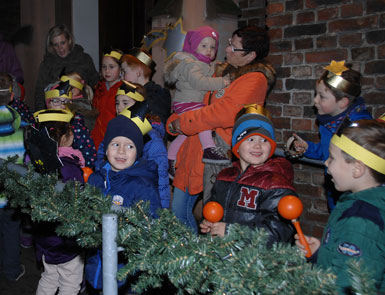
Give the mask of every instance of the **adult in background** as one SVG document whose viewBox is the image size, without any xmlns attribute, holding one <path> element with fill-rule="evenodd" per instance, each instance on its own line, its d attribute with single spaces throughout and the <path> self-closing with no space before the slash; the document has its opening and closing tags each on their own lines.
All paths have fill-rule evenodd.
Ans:
<svg viewBox="0 0 385 295">
<path fill-rule="evenodd" d="M 265 29 L 252 26 L 248 26 L 236 30 L 230 39 L 226 51 L 227 65 L 220 75 L 230 74 L 232 82 L 228 87 L 217 91 L 207 93 L 204 99 L 205 107 L 178 115 L 174 113 L 168 121 L 167 127 L 171 134 L 184 134 L 188 136 L 178 153 L 176 164 L 176 171 L 173 183 L 174 189 L 172 204 L 172 210 L 179 219 L 197 232 L 198 228 L 192 211 L 198 196 L 204 189 L 204 174 L 205 166 L 202 162 L 202 150 L 198 135 L 202 130 L 214 130 L 216 141 L 225 149 L 230 150 L 232 129 L 236 115 L 245 105 L 252 104 L 263 105 L 268 93 L 275 81 L 275 72 L 273 67 L 264 60 L 269 51 L 269 38 Z M 205 179 L 215 179 L 214 169 L 209 173 L 205 173 Z M 205 190 L 210 191 L 213 182 L 207 181 L 205 185 Z"/>
<path fill-rule="evenodd" d="M 35 90 L 35 110 L 37 111 L 45 108 L 44 88 L 49 84 L 58 80 L 63 73 L 76 72 L 82 76 L 86 83 L 92 87 L 99 81 L 99 74 L 96 70 L 92 58 L 86 53 L 84 51 L 83 47 L 75 43 L 74 37 L 66 27 L 65 25 L 61 24 L 53 27 L 48 32 L 46 44 L 46 52 L 40 65 Z"/>
</svg>

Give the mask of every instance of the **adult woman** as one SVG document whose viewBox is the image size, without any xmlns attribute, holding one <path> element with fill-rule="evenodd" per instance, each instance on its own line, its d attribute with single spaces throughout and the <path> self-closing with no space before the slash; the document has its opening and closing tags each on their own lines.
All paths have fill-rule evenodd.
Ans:
<svg viewBox="0 0 385 295">
<path fill-rule="evenodd" d="M 56 25 L 49 30 L 46 43 L 46 52 L 40 65 L 35 90 L 35 111 L 40 110 L 45 108 L 44 88 L 49 84 L 58 80 L 63 73 L 76 72 L 82 76 L 86 83 L 92 87 L 99 81 L 99 74 L 96 70 L 92 59 L 86 52 L 85 54 L 83 47 L 75 43 L 72 35 L 64 25 Z"/>
<path fill-rule="evenodd" d="M 168 121 L 169 133 L 182 133 L 189 136 L 178 153 L 175 176 L 173 184 L 175 186 L 172 205 L 172 210 L 179 219 L 191 227 L 197 232 L 197 227 L 192 210 L 199 193 L 203 191 L 204 166 L 202 162 L 202 149 L 197 134 L 204 130 L 214 130 L 218 139 L 219 137 L 230 147 L 232 128 L 234 124 L 236 114 L 247 104 L 258 104 L 263 105 L 267 94 L 275 81 L 275 72 L 271 65 L 264 60 L 269 51 L 269 39 L 267 33 L 264 29 L 252 26 L 248 26 L 235 31 L 229 41 L 226 51 L 227 66 L 221 75 L 230 74 L 233 82 L 225 89 L 206 94 L 204 102 L 207 106 L 203 108 L 178 115 L 173 114 Z"/>
</svg>

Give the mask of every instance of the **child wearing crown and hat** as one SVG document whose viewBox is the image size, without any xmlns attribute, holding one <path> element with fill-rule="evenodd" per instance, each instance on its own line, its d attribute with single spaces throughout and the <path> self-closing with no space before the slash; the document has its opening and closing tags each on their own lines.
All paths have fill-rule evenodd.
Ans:
<svg viewBox="0 0 385 295">
<path fill-rule="evenodd" d="M 115 98 L 117 91 L 121 84 L 121 58 L 123 54 L 120 50 L 116 49 L 104 53 L 101 65 L 101 79 L 96 86 L 93 101 L 93 107 L 96 108 L 99 114 L 96 120 L 95 125 L 91 132 L 91 135 L 97 149 L 99 148 L 99 145 L 103 139 L 105 134 L 108 122 L 116 116 L 115 111 Z"/>
<path fill-rule="evenodd" d="M 59 289 L 60 293 L 77 294 L 80 290 L 83 279 L 83 272 L 84 264 L 82 256 L 81 258 L 82 250 L 73 239 L 59 236 L 54 232 L 57 224 L 50 222 L 41 222 L 34 226 L 34 240 L 36 248 L 36 256 L 39 262 L 43 263 L 44 269 L 38 284 L 36 294 L 53 294 Z M 59 178 L 64 182 L 72 180 L 84 183 L 82 169 L 85 165 L 85 161 L 82 154 L 79 150 L 73 148 L 74 134 L 70 123 L 73 117 L 73 113 L 67 110 L 57 109 L 49 109 L 36 112 L 34 115 L 39 130 L 46 131 L 51 139 L 57 143 L 57 156 L 60 160 L 60 165 L 58 167 Z M 43 162 L 45 161 L 34 161 L 37 159 L 31 154 L 30 156 L 34 164 Z M 29 145 L 26 139 L 27 153 L 31 150 L 27 149 Z M 41 153 L 48 152 L 44 149 Z"/>
<path fill-rule="evenodd" d="M 83 115 L 75 112 L 74 117 L 71 121 L 72 130 L 74 135 L 73 148 L 81 151 L 85 160 L 85 165 L 93 169 L 97 157 L 95 145 L 91 137 L 89 129 L 85 125 L 85 121 Z M 72 103 L 72 87 L 69 80 L 64 81 L 60 81 L 48 86 L 45 90 L 45 96 L 47 109 L 65 110 L 66 108 L 68 111 L 68 105 Z"/>
<path fill-rule="evenodd" d="M 223 77 L 212 77 L 216 66 L 212 62 L 215 58 L 217 52 L 219 40 L 218 32 L 208 26 L 203 26 L 187 32 L 183 47 L 183 51 L 175 54 L 171 60 L 166 63 L 164 70 L 164 78 L 167 83 L 175 85 L 176 90 L 173 98 L 172 107 L 175 112 L 179 114 L 191 110 L 195 110 L 204 106 L 203 99 L 207 91 L 221 90 L 230 84 L 230 78 L 228 75 Z M 203 155 L 202 162 L 221 165 L 229 165 L 231 162 L 222 150 L 216 146 L 213 139 L 211 130 L 206 130 L 199 133 L 199 137 L 203 151 Z M 171 179 L 175 173 L 174 169 L 178 150 L 186 138 L 186 135 L 178 135 L 169 146 L 168 153 Z"/>
<path fill-rule="evenodd" d="M 296 195 L 293 183 L 293 170 L 289 161 L 281 157 L 272 158 L 276 147 L 274 128 L 267 112 L 260 106 L 253 105 L 246 108 L 236 121 L 232 133 L 232 151 L 239 161 L 234 162 L 232 167 L 223 169 L 218 175 L 213 188 L 211 197 L 207 201 L 215 201 L 220 203 L 224 209 L 224 215 L 220 222 L 213 223 L 204 219 L 200 226 L 202 233 L 209 233 L 214 236 L 224 236 L 232 224 L 236 223 L 255 228 L 266 230 L 269 235 L 268 246 L 275 242 L 292 242 L 295 231 L 290 221 L 286 220 L 280 216 L 277 209 L 279 200 L 286 195 Z"/>
<path fill-rule="evenodd" d="M 359 96 L 361 91 L 361 74 L 355 70 L 351 69 L 351 65 L 345 64 L 345 61 L 337 62 L 333 60 L 325 69 L 325 71 L 317 81 L 315 87 L 316 94 L 314 98 L 314 105 L 317 110 L 317 120 L 319 125 L 320 141 L 319 143 L 304 140 L 296 134 L 289 138 L 286 146 L 289 157 L 293 156 L 297 157 L 302 155 L 308 158 L 324 161 L 328 158 L 329 154 L 328 150 L 330 141 L 339 126 L 346 117 L 353 121 L 361 119 L 372 119 L 371 115 L 366 109 L 365 103 L 363 98 Z M 327 176 L 325 184 L 329 209 L 333 209 L 340 193 L 334 190 L 333 186 Z"/>
<path fill-rule="evenodd" d="M 346 121 L 332 137 L 329 148 L 329 156 L 325 163 L 328 172 L 331 176 L 336 189 L 343 192 L 330 216 L 322 237 L 321 242 L 313 237 L 305 237 L 313 254 L 310 260 L 325 269 L 330 269 L 337 277 L 336 282 L 339 294 L 350 294 L 354 283 L 349 273 L 349 261 L 361 261 L 361 270 L 368 273 L 367 279 L 373 279 L 377 289 L 370 294 L 385 294 L 385 164 L 385 121 L 379 120 L 362 120 L 351 122 Z M 297 245 L 306 254 L 303 246 L 296 240 Z"/>
</svg>

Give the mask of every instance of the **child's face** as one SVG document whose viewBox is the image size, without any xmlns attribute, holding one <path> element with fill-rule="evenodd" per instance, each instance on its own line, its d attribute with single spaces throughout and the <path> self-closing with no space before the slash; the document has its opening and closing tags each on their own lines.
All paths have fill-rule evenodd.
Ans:
<svg viewBox="0 0 385 295">
<path fill-rule="evenodd" d="M 259 166 L 265 163 L 269 158 L 270 153 L 271 149 L 271 145 L 269 141 L 263 137 L 258 135 L 253 135 L 242 142 L 239 147 L 238 151 L 240 158 L 240 162 L 242 170 L 246 169 L 248 165 Z"/>
<path fill-rule="evenodd" d="M 135 104 L 135 100 L 125 95 L 120 95 L 116 96 L 116 113 L 119 114 L 123 109 L 128 108 L 134 105 Z"/>
<path fill-rule="evenodd" d="M 47 105 L 47 109 L 64 109 L 67 107 L 64 105 L 71 103 L 71 100 L 69 99 L 64 98 L 60 97 L 55 97 L 50 100 Z"/>
<path fill-rule="evenodd" d="M 102 60 L 102 67 L 101 65 L 102 74 L 103 78 L 108 82 L 112 84 L 113 84 L 120 80 L 120 67 L 118 63 L 111 57 L 107 56 L 104 56 Z"/>
<path fill-rule="evenodd" d="M 71 130 L 68 135 L 63 135 L 60 140 L 59 145 L 61 147 L 71 147 L 73 143 L 74 139 L 74 135 L 72 131 L 73 130 Z"/>
<path fill-rule="evenodd" d="M 316 94 L 314 98 L 314 104 L 317 109 L 319 115 L 326 115 L 335 116 L 339 114 L 345 110 L 342 106 L 342 100 L 338 101 L 336 101 L 336 99 L 332 92 L 331 92 L 329 88 L 326 87 L 323 81 L 318 82 L 320 83 L 316 83 Z"/>
<path fill-rule="evenodd" d="M 121 67 L 122 75 L 124 80 L 133 83 L 137 83 L 139 82 L 138 79 L 140 75 L 138 75 L 138 71 L 141 69 L 138 67 L 136 67 L 128 66 L 126 62 L 123 62 Z"/>
<path fill-rule="evenodd" d="M 206 37 L 202 39 L 198 46 L 196 50 L 197 53 L 208 57 L 212 60 L 213 60 L 216 54 L 216 41 L 214 38 L 210 37 Z"/>
<path fill-rule="evenodd" d="M 336 190 L 341 191 L 346 191 L 353 190 L 353 176 L 354 162 L 347 163 L 342 153 L 341 149 L 332 143 L 330 143 L 329 150 L 329 158 L 325 162 L 325 166 L 328 168 L 326 172 L 332 176 L 332 180 L 335 186 Z"/>
<path fill-rule="evenodd" d="M 126 137 L 119 136 L 112 139 L 107 148 L 106 154 L 112 170 L 116 172 L 123 170 L 133 165 L 136 159 L 137 153 L 135 145 L 132 140 Z"/>
</svg>

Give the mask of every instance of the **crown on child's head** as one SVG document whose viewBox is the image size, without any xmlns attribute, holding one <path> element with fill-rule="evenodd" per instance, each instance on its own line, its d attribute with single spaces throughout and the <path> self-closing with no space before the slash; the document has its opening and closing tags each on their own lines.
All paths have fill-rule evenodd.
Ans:
<svg viewBox="0 0 385 295">
<path fill-rule="evenodd" d="M 0 89 L 0 93 L 3 92 L 13 93 L 12 92 L 12 88 L 13 90 L 12 85 L 12 83 L 8 88 Z"/>
<path fill-rule="evenodd" d="M 137 126 L 140 130 L 143 135 L 147 134 L 148 132 L 152 130 L 152 127 L 150 122 L 145 118 L 141 119 L 143 118 L 137 117 L 131 118 L 131 111 L 127 108 L 118 114 L 121 115 L 122 115 L 132 120 Z"/>
<path fill-rule="evenodd" d="M 53 121 L 66 122 L 70 122 L 74 115 L 71 111 L 64 109 L 46 109 L 34 113 L 33 115 L 36 121 L 36 122 L 40 123 L 44 122 Z"/>
<path fill-rule="evenodd" d="M 120 59 L 122 56 L 122 54 L 117 51 L 111 50 L 111 51 L 104 54 L 104 56 L 111 57 L 116 58 L 114 59 L 120 60 Z"/>
<path fill-rule="evenodd" d="M 153 71 L 154 71 L 156 64 L 153 60 L 150 55 L 139 48 L 134 47 L 131 51 L 130 54 L 135 57 L 141 62 L 148 67 Z"/>
<path fill-rule="evenodd" d="M 133 99 L 136 101 L 140 102 L 144 101 L 144 96 L 137 91 L 137 86 L 127 81 L 123 80 L 122 79 L 122 84 L 119 88 L 116 94 L 116 96 L 120 95 L 124 95 Z"/>
<path fill-rule="evenodd" d="M 60 80 L 63 82 L 69 81 L 69 83 L 71 86 L 80 90 L 82 90 L 84 86 L 84 84 L 66 75 L 62 75 L 64 76 L 61 76 Z"/>
<path fill-rule="evenodd" d="M 48 99 L 59 97 L 63 98 L 72 99 L 72 91 L 70 91 L 71 87 L 69 81 L 64 81 L 66 82 L 60 81 L 58 85 L 55 88 L 45 92 L 45 97 L 46 101 Z"/>
<path fill-rule="evenodd" d="M 355 142 L 343 134 L 343 128 L 360 127 L 359 122 L 350 122 L 348 118 L 345 118 L 344 122 L 342 123 L 339 129 L 332 137 L 331 142 L 343 151 L 355 159 L 360 161 L 365 164 L 365 165 L 382 174 L 385 174 L 385 159 L 384 159 L 360 145 Z"/>
<path fill-rule="evenodd" d="M 269 111 L 262 106 L 261 105 L 253 104 L 248 104 L 244 106 L 244 113 L 247 114 L 252 114 L 250 113 L 259 114 L 268 117 L 271 121 L 271 115 Z"/>
<path fill-rule="evenodd" d="M 341 61 L 339 62 L 332 60 L 328 66 L 324 67 L 325 71 L 321 78 L 330 86 L 335 88 L 343 92 L 355 97 L 359 95 L 361 90 L 361 86 L 350 82 L 345 79 L 341 76 L 343 72 L 350 70 L 349 68 L 345 66 L 345 61 Z"/>
</svg>

